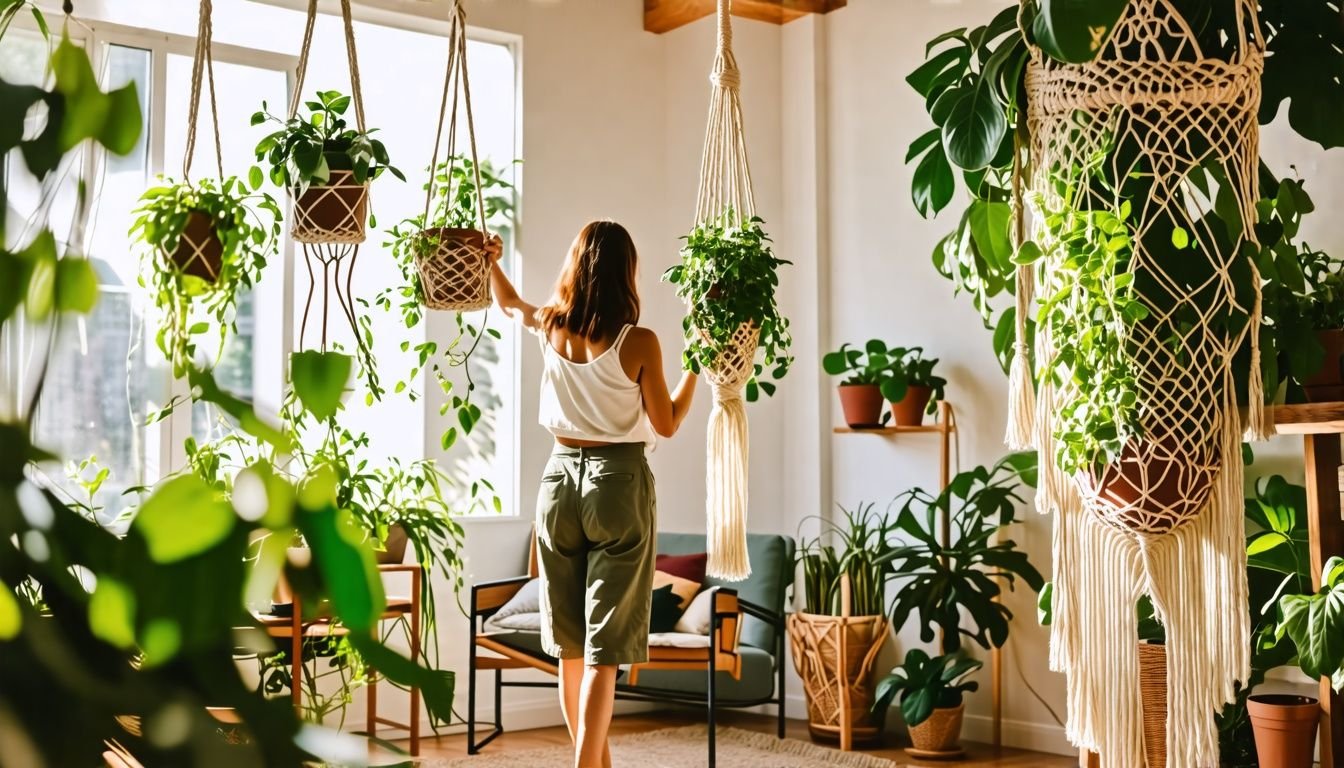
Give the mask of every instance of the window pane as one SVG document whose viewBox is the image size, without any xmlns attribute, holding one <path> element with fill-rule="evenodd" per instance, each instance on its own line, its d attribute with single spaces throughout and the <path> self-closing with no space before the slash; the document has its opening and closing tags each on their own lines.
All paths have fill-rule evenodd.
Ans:
<svg viewBox="0 0 1344 768">
<path fill-rule="evenodd" d="M 64 323 L 54 351 L 35 428 L 38 442 L 63 457 L 78 458 L 93 456 L 112 473 L 98 496 L 110 518 L 126 505 L 121 491 L 157 478 L 159 471 L 160 426 L 144 426 L 151 404 L 167 401 L 168 380 L 142 315 L 136 260 L 128 250 L 126 233 L 132 219 L 131 212 L 148 179 L 149 131 L 144 131 L 135 149 L 126 157 L 108 159 L 89 182 L 94 196 L 89 232 L 89 254 L 101 282 L 101 298 L 92 315 Z M 136 83 L 143 114 L 149 114 L 151 56 L 147 50 L 113 45 L 108 48 L 104 80 L 107 87 L 120 87 L 129 82 Z M 72 493 L 81 494 L 67 483 Z"/>
</svg>

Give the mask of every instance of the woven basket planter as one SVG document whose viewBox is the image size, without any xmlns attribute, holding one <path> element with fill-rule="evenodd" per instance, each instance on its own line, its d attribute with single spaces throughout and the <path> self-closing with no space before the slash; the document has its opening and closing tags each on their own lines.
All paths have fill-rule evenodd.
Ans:
<svg viewBox="0 0 1344 768">
<path fill-rule="evenodd" d="M 1166 727 L 1167 719 L 1167 691 L 1166 650 L 1164 645 L 1140 643 L 1138 649 L 1140 688 L 1142 706 L 1143 736 L 1146 768 L 1165 768 L 1167 761 Z"/>
<path fill-rule="evenodd" d="M 910 736 L 914 749 L 926 753 L 948 753 L 956 750 L 961 732 L 965 707 L 964 703 L 954 708 L 935 708 L 929 718 L 922 723 L 909 729 Z"/>
<path fill-rule="evenodd" d="M 714 365 L 705 372 L 711 384 L 722 387 L 743 386 L 750 378 L 754 370 L 755 356 L 759 341 L 760 329 L 753 323 L 742 323 L 734 333 L 729 342 L 720 352 Z"/>
<path fill-rule="evenodd" d="M 211 283 L 216 282 L 222 267 L 223 246 L 213 222 L 209 216 L 200 212 L 191 211 L 181 234 L 176 249 L 164 255 L 172 265 L 183 274 L 194 276 Z"/>
<path fill-rule="evenodd" d="M 420 275 L 425 305 L 431 310 L 474 311 L 488 308 L 491 302 L 490 279 L 491 261 L 485 249 L 486 237 L 481 230 L 457 228 L 439 228 L 422 231 L 420 236 L 425 252 L 416 255 L 416 264 Z"/>
<path fill-rule="evenodd" d="M 353 171 L 332 170 L 327 184 L 313 184 L 294 200 L 292 235 L 296 241 L 303 243 L 361 243 L 365 240 L 368 204 L 368 183 L 355 183 Z"/>
<path fill-rule="evenodd" d="M 809 729 L 813 737 L 831 740 L 839 739 L 843 746 L 848 741 L 871 741 L 881 735 L 881 724 L 870 715 L 874 699 L 873 663 L 888 634 L 888 621 L 882 616 L 839 617 L 802 613 L 789 614 L 787 625 L 795 667 L 804 684 L 808 711 Z"/>
</svg>

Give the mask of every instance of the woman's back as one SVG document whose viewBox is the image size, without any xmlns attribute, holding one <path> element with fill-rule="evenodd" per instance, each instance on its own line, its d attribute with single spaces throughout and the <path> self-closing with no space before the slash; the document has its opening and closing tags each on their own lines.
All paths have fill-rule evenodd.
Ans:
<svg viewBox="0 0 1344 768">
<path fill-rule="evenodd" d="M 560 327 L 538 335 L 543 349 L 544 368 L 541 376 L 539 422 L 555 437 L 594 443 L 643 443 L 653 447 L 656 437 L 645 413 L 641 388 L 638 381 L 640 366 L 637 354 L 623 354 L 628 336 L 635 327 L 628 324 L 608 343 L 592 341 Z"/>
</svg>

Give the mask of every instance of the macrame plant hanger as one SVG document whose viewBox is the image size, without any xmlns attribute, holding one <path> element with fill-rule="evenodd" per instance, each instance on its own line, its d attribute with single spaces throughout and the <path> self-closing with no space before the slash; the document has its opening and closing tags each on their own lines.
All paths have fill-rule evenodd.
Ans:
<svg viewBox="0 0 1344 768">
<path fill-rule="evenodd" d="M 745 323 L 736 330 L 729 345 L 720 350 L 715 364 L 706 374 L 713 388 L 713 404 L 708 425 L 707 452 L 707 573 L 723 580 L 743 580 L 751 574 L 746 541 L 746 520 L 748 500 L 748 425 L 743 396 L 744 387 L 752 375 L 760 328 Z M 718 37 L 716 54 L 710 79 L 712 94 L 702 161 L 695 219 L 697 226 L 719 221 L 735 225 L 756 216 L 739 94 L 740 75 L 732 49 L 731 0 L 717 0 Z"/>
<path fill-rule="evenodd" d="M 485 241 L 489 237 L 480 173 L 467 64 L 465 11 L 461 0 L 454 0 L 444 86 L 426 195 L 424 219 L 426 229 L 422 233 L 416 259 L 426 306 L 437 310 L 475 311 L 488 308 L 491 302 L 490 281 L 491 262 L 485 250 Z M 457 122 L 459 99 L 464 107 L 468 134 L 471 169 L 475 184 L 475 199 L 480 229 L 435 227 L 431 215 L 438 177 L 439 152 L 446 116 L 448 120 L 446 147 L 447 166 L 443 183 L 445 193 L 441 209 L 445 214 L 455 197 L 452 185 L 456 162 Z M 448 107 L 451 93 L 451 112 Z"/>
<path fill-rule="evenodd" d="M 328 183 L 311 185 L 293 200 L 292 237 L 302 246 L 310 281 L 300 328 L 300 349 L 305 348 L 306 330 L 317 286 L 315 264 L 320 268 L 322 279 L 322 312 L 320 349 L 327 349 L 330 296 L 334 293 L 341 315 L 347 322 L 362 359 L 367 357 L 356 314 L 352 288 L 354 268 L 360 245 L 366 238 L 368 199 L 368 182 L 356 184 L 351 170 L 331 170 Z M 360 131 L 367 130 L 351 11 L 350 0 L 340 0 L 356 125 Z M 290 119 L 295 118 L 303 101 L 303 90 L 318 10 L 318 0 L 309 0 L 305 30 L 290 107 Z"/>
<path fill-rule="evenodd" d="M 1082 65 L 1063 64 L 1033 48 L 1027 71 L 1029 160 L 1024 173 L 1036 240 L 1046 257 L 1019 274 L 1017 346 L 1011 376 L 1009 444 L 1040 449 L 1039 511 L 1054 514 L 1054 581 L 1050 664 L 1068 676 L 1068 736 L 1075 745 L 1099 753 L 1105 765 L 1145 766 L 1136 605 L 1147 594 L 1166 632 L 1167 766 L 1198 768 L 1219 764 L 1216 715 L 1248 678 L 1250 636 L 1243 520 L 1242 432 L 1261 439 L 1267 431 L 1259 364 L 1260 280 L 1252 263 L 1253 305 L 1243 306 L 1234 291 L 1233 267 L 1242 246 L 1253 242 L 1259 149 L 1258 120 L 1263 54 L 1255 0 L 1236 0 L 1236 53 L 1227 61 L 1204 56 L 1191 29 L 1169 0 L 1133 0 L 1095 61 Z M 1118 459 L 1069 477 L 1056 465 L 1056 414 L 1079 394 L 1073 384 L 1056 387 L 1046 369 L 1053 364 L 1054 331 L 1046 321 L 1037 327 L 1034 349 L 1040 374 L 1033 404 L 1025 318 L 1036 283 L 1045 297 L 1071 287 L 1060 278 L 1063 249 L 1051 241 L 1044 219 L 1063 205 L 1055 184 L 1061 169 L 1083 168 L 1097 156 L 1107 157 L 1098 172 L 1117 185 L 1138 173 L 1151 185 L 1145 198 L 1132 200 L 1130 271 L 1136 297 L 1152 314 L 1125 326 L 1124 355 L 1136 377 L 1142 435 L 1129 437 Z M 1220 244 L 1201 219 L 1207 203 L 1191 193 L 1195 177 L 1216 162 L 1245 225 L 1234 242 Z M 1246 420 L 1242 422 L 1231 361 L 1248 334 L 1251 348 Z M 1073 207 L 1087 211 L 1114 208 L 1115 197 L 1083 177 Z M 1169 250 L 1151 247 L 1160 238 L 1174 225 L 1186 231 L 1190 245 Z M 1199 318 L 1171 344 L 1178 316 Z M 1015 237 L 1021 242 L 1026 230 L 1020 217 Z M 1245 316 L 1244 327 L 1221 319 Z"/>
<path fill-rule="evenodd" d="M 212 0 L 201 0 L 189 98 L 188 121 L 182 168 L 182 181 L 189 184 L 196 143 L 203 80 L 208 87 L 211 109 L 216 168 L 220 182 L 224 179 L 216 94 L 213 73 L 212 40 Z M 214 223 L 201 214 L 193 212 L 184 228 L 175 251 L 168 256 L 183 273 L 196 275 L 210 282 L 217 280 L 221 266 L 222 248 L 214 229 Z"/>
</svg>

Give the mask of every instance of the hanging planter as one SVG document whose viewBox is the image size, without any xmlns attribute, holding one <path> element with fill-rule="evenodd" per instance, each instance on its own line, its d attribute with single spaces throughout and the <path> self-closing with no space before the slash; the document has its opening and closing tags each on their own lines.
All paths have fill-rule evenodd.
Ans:
<svg viewBox="0 0 1344 768">
<path fill-rule="evenodd" d="M 340 242 L 363 242 L 366 236 L 366 223 L 368 219 L 368 182 L 358 180 L 353 170 L 330 170 L 327 180 L 314 180 L 295 198 L 291 234 L 300 243 Z"/>
<path fill-rule="evenodd" d="M 212 125 L 218 178 L 189 179 L 195 147 L 202 87 L 207 85 L 215 115 L 211 51 L 212 35 L 208 3 L 202 4 L 188 108 L 188 127 L 181 182 L 162 177 L 141 195 L 128 235 L 140 249 L 141 279 L 158 309 L 159 328 L 155 343 L 172 364 L 174 376 L 185 377 L 189 370 L 202 364 L 198 339 L 213 334 L 217 336 L 213 357 L 216 361 L 222 353 L 225 336 L 235 321 L 238 295 L 257 283 L 270 255 L 277 250 L 282 215 L 274 199 L 260 189 L 264 179 L 260 169 L 253 168 L 246 181 L 233 177 L 224 178 L 217 121 Z M 158 419 L 172 412 L 171 405 L 158 413 Z"/>
</svg>

